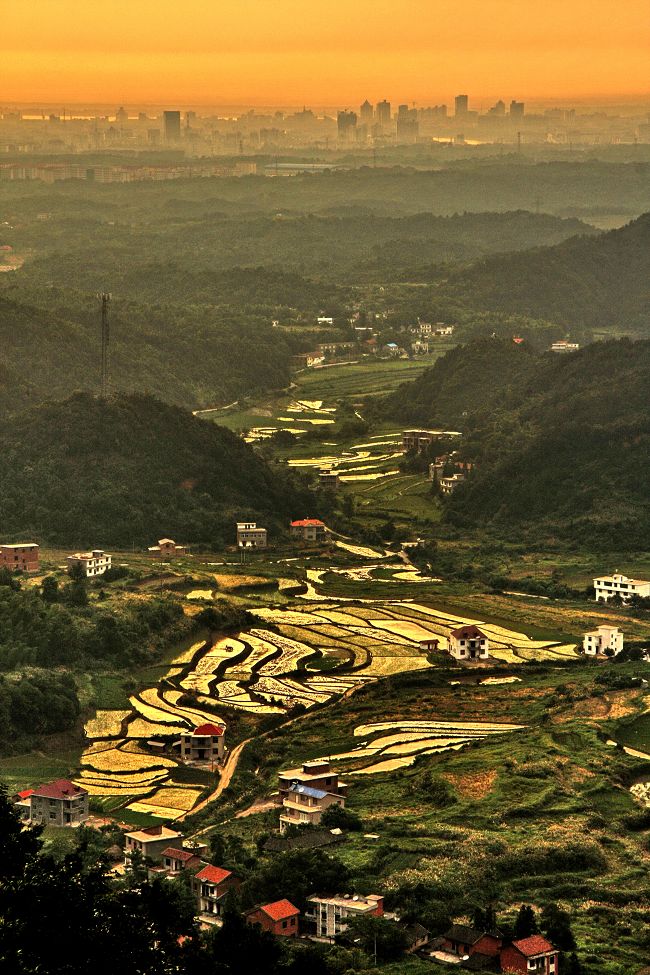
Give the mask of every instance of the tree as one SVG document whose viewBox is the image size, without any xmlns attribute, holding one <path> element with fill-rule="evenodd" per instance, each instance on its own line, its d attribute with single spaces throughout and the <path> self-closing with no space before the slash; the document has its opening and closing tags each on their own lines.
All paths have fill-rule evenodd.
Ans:
<svg viewBox="0 0 650 975">
<path fill-rule="evenodd" d="M 382 917 L 377 917 L 367 914 L 351 918 L 348 924 L 348 931 L 344 934 L 345 940 L 352 939 L 359 942 L 363 950 L 372 957 L 376 957 L 377 961 L 384 962 L 392 961 L 400 957 L 405 951 L 408 941 L 407 936 L 403 929 L 396 924 Z"/>
<path fill-rule="evenodd" d="M 337 828 L 349 831 L 361 831 L 363 823 L 360 816 L 354 811 L 339 805 L 333 804 L 326 809 L 321 818 L 321 825 L 329 829 Z"/>
<path fill-rule="evenodd" d="M 58 601 L 59 595 L 59 587 L 58 580 L 53 576 L 46 576 L 43 580 L 41 588 L 41 595 L 44 600 L 49 603 L 54 603 Z"/>
<path fill-rule="evenodd" d="M 544 907 L 540 919 L 540 927 L 545 936 L 558 948 L 562 951 L 573 951 L 576 947 L 576 942 L 570 924 L 570 914 L 555 904 L 549 904 Z"/>
<path fill-rule="evenodd" d="M 537 933 L 539 929 L 537 923 L 534 910 L 530 905 L 521 904 L 515 923 L 514 930 L 514 935 L 515 939 L 520 939 L 525 938 Z"/>
</svg>

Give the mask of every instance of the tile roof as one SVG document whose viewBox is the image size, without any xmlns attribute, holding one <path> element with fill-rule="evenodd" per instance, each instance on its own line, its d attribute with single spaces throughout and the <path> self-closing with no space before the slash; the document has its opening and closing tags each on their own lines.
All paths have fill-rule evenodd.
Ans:
<svg viewBox="0 0 650 975">
<path fill-rule="evenodd" d="M 222 736 L 224 733 L 224 727 L 209 723 L 206 723 L 194 729 L 195 730 L 191 733 L 196 736 Z"/>
<path fill-rule="evenodd" d="M 308 519 L 310 518 L 293 521 L 291 523 L 291 527 L 323 526 L 324 528 L 324 523 L 318 519 Z"/>
<path fill-rule="evenodd" d="M 482 638 L 486 639 L 486 635 L 474 624 L 470 624 L 461 627 L 451 632 L 451 636 L 460 639 L 467 639 Z"/>
<path fill-rule="evenodd" d="M 196 853 L 194 851 L 178 849 L 172 847 L 168 847 L 163 851 L 162 856 L 173 858 L 186 862 L 194 858 L 198 858 Z"/>
<path fill-rule="evenodd" d="M 232 872 L 216 866 L 208 865 L 196 874 L 196 879 L 215 884 L 219 884 L 223 882 L 228 878 L 232 876 Z"/>
<path fill-rule="evenodd" d="M 262 906 L 259 908 L 273 920 L 277 921 L 286 919 L 292 916 L 299 915 L 300 911 L 291 902 L 286 899 L 281 900 Z"/>
<path fill-rule="evenodd" d="M 527 957 L 530 957 L 555 951 L 554 946 L 546 939 L 539 935 L 533 935 L 527 938 L 512 942 L 514 947 Z"/>
<path fill-rule="evenodd" d="M 483 932 L 476 929 L 470 926 L 455 924 L 445 933 L 444 937 L 449 940 L 460 942 L 464 944 L 471 945 L 475 943 L 483 936 Z"/>
<path fill-rule="evenodd" d="M 28 798 L 35 793 L 33 789 L 27 789 L 17 793 L 18 800 L 24 800 Z"/>
<path fill-rule="evenodd" d="M 69 799 L 82 797 L 88 794 L 85 790 L 77 786 L 67 779 L 59 779 L 40 786 L 33 792 L 33 796 L 55 799 Z"/>
</svg>

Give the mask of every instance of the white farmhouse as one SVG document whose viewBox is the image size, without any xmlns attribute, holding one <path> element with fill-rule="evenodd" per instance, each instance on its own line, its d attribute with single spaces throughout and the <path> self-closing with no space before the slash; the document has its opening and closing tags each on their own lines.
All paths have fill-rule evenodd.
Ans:
<svg viewBox="0 0 650 975">
<path fill-rule="evenodd" d="M 486 660 L 489 655 L 489 641 L 485 633 L 472 623 L 451 631 L 449 639 L 449 653 L 458 660 L 467 661 Z"/>
<path fill-rule="evenodd" d="M 596 597 L 596 601 L 608 601 L 615 596 L 619 596 L 624 603 L 628 602 L 634 595 L 643 598 L 650 598 L 650 581 L 629 578 L 619 573 L 608 576 L 602 576 L 593 580 Z"/>
<path fill-rule="evenodd" d="M 596 630 L 585 633 L 583 640 L 583 650 L 586 655 L 597 656 L 602 654 L 609 650 L 615 655 L 621 652 L 624 642 L 624 635 L 617 627 L 606 625 L 601 625 Z"/>
<path fill-rule="evenodd" d="M 70 573 L 74 567 L 79 566 L 86 578 L 89 578 L 104 574 L 107 570 L 111 568 L 112 559 L 111 555 L 106 554 L 103 550 L 93 550 L 92 552 L 80 553 L 76 553 L 67 557 L 68 572 Z"/>
</svg>

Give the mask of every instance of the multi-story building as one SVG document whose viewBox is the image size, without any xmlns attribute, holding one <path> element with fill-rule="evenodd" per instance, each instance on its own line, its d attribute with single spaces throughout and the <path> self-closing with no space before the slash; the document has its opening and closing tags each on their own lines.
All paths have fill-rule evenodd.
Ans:
<svg viewBox="0 0 650 975">
<path fill-rule="evenodd" d="M 314 925 L 314 934 L 320 938 L 334 938 L 346 930 L 350 919 L 362 915 L 383 916 L 383 897 L 379 895 L 372 895 L 362 896 L 349 894 L 326 897 L 315 895 L 308 898 L 308 907 L 305 913 L 306 920 Z"/>
<path fill-rule="evenodd" d="M 192 886 L 198 902 L 199 913 L 206 919 L 214 920 L 221 917 L 225 899 L 229 891 L 236 889 L 240 886 L 240 880 L 231 871 L 212 865 L 206 865 L 194 876 Z"/>
<path fill-rule="evenodd" d="M 174 847 L 170 846 L 163 850 L 161 856 L 161 869 L 170 876 L 177 876 L 185 870 L 198 868 L 203 862 L 200 857 L 194 850 Z"/>
<path fill-rule="evenodd" d="M 553 343 L 550 348 L 550 351 L 558 353 L 564 353 L 577 351 L 580 347 L 579 343 L 565 341 L 564 339 Z"/>
<path fill-rule="evenodd" d="M 172 111 L 163 111 L 163 125 L 164 137 L 166 142 L 176 142 L 180 141 L 181 135 L 181 115 L 180 111 Z"/>
<path fill-rule="evenodd" d="M 222 762 L 225 754 L 225 728 L 219 725 L 208 723 L 195 728 L 192 732 L 185 732 L 181 734 L 180 741 L 181 757 L 183 761 L 192 762 Z"/>
<path fill-rule="evenodd" d="M 339 474 L 334 470 L 324 470 L 319 472 L 319 482 L 321 487 L 333 489 L 335 490 L 339 488 L 341 482 Z"/>
<path fill-rule="evenodd" d="M 301 540 L 305 542 L 318 543 L 325 541 L 327 533 L 327 529 L 325 525 L 321 520 L 308 518 L 290 522 L 290 535 L 292 539 Z"/>
<path fill-rule="evenodd" d="M 624 634 L 616 627 L 608 625 L 600 625 L 596 630 L 585 632 L 583 640 L 583 650 L 586 655 L 597 656 L 610 650 L 613 655 L 620 653 L 624 645 Z"/>
<path fill-rule="evenodd" d="M 455 431 L 434 430 L 419 429 L 415 430 L 404 430 L 402 433 L 402 446 L 405 451 L 416 450 L 419 452 L 427 447 L 436 440 L 452 440 L 460 437 L 462 433 Z"/>
<path fill-rule="evenodd" d="M 189 550 L 187 546 L 177 544 L 173 539 L 163 538 L 158 541 L 158 545 L 149 547 L 148 554 L 152 557 L 156 558 L 167 559 L 188 554 Z"/>
<path fill-rule="evenodd" d="M 449 495 L 465 480 L 465 474 L 461 472 L 457 472 L 452 475 L 445 477 L 439 477 L 439 484 L 442 494 Z"/>
<path fill-rule="evenodd" d="M 337 118 L 337 130 L 339 142 L 353 142 L 356 136 L 357 122 L 357 116 L 355 112 L 349 111 L 339 111 Z"/>
<path fill-rule="evenodd" d="M 256 522 L 237 522 L 237 544 L 239 548 L 249 549 L 254 548 L 263 549 L 267 547 L 268 537 L 267 529 L 257 526 Z"/>
<path fill-rule="evenodd" d="M 338 774 L 333 771 L 329 762 L 325 761 L 305 762 L 301 768 L 283 771 L 279 775 L 279 794 L 282 804 L 282 810 L 280 816 L 280 829 L 282 833 L 290 825 L 308 825 L 315 826 L 320 823 L 323 812 L 331 805 L 344 806 L 347 787 L 345 783 L 339 782 Z"/>
<path fill-rule="evenodd" d="M 29 819 L 33 822 L 57 826 L 69 826 L 78 825 L 88 818 L 89 812 L 87 791 L 66 779 L 59 779 L 35 789 L 28 798 L 30 804 Z"/>
<path fill-rule="evenodd" d="M 625 604 L 634 596 L 645 598 L 650 598 L 650 581 L 630 578 L 620 573 L 616 573 L 610 576 L 604 576 L 593 579 L 593 583 L 595 591 L 596 601 L 602 601 L 606 602 L 618 595 Z"/>
<path fill-rule="evenodd" d="M 391 125 L 391 102 L 384 100 L 376 104 L 376 120 L 379 126 L 385 128 Z"/>
<path fill-rule="evenodd" d="M 468 97 L 466 94 L 462 94 L 455 97 L 455 117 L 467 116 L 469 106 Z"/>
<path fill-rule="evenodd" d="M 160 862 L 164 850 L 168 848 L 174 842 L 182 843 L 182 834 L 164 825 L 159 825 L 145 828 L 125 834 L 125 854 L 128 855 L 137 852 L 141 853 L 143 857 L 154 862 Z"/>
<path fill-rule="evenodd" d="M 39 546 L 35 543 L 19 543 L 17 544 L 0 544 L 0 568 L 4 567 L 14 571 L 21 571 L 27 573 L 34 573 L 39 571 Z"/>
<path fill-rule="evenodd" d="M 475 624 L 468 624 L 452 631 L 449 638 L 449 652 L 455 658 L 462 661 L 486 660 L 489 655 L 489 639 Z"/>
<path fill-rule="evenodd" d="M 78 566 L 86 578 L 89 578 L 104 574 L 107 570 L 111 568 L 112 560 L 112 556 L 107 554 L 102 550 L 92 550 L 91 552 L 81 553 L 76 553 L 67 557 L 68 572 L 71 573 Z"/>
</svg>

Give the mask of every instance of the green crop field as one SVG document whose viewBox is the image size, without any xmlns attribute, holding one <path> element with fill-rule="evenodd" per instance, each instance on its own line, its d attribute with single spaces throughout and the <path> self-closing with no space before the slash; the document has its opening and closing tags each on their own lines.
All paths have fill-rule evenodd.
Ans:
<svg viewBox="0 0 650 975">
<path fill-rule="evenodd" d="M 414 360 L 406 360 L 398 359 L 384 360 L 373 359 L 366 362 L 307 370 L 294 377 L 298 388 L 296 396 L 308 400 L 334 401 L 342 398 L 358 400 L 367 396 L 381 394 L 391 391 L 403 382 L 414 379 L 435 362 L 437 358 L 451 348 L 449 344 L 442 345 L 433 353 Z"/>
</svg>

